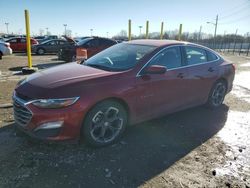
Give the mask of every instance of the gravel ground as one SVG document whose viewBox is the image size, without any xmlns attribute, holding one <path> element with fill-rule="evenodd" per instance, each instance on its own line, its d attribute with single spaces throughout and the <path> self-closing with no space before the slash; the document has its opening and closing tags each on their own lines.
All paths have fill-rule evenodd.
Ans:
<svg viewBox="0 0 250 188">
<path fill-rule="evenodd" d="M 232 92 L 226 96 L 224 105 L 215 110 L 210 110 L 203 107 L 198 107 L 168 115 L 164 117 L 129 127 L 121 141 L 117 144 L 108 147 L 96 149 L 90 148 L 83 144 L 59 143 L 47 143 L 31 141 L 25 137 L 17 136 L 13 128 L 12 108 L 0 109 L 0 187 L 130 187 L 209 187 L 241 187 L 246 188 L 250 187 L 250 140 L 249 136 L 250 130 L 250 58 L 223 54 L 237 65 L 237 72 Z M 4 57 L 0 62 L 0 104 L 11 102 L 11 94 L 18 80 L 24 77 L 19 72 L 22 66 L 26 66 L 27 58 L 24 54 L 17 54 Z M 32 56 L 37 67 L 44 68 L 62 63 L 56 60 L 56 56 L 48 55 L 44 56 Z"/>
</svg>

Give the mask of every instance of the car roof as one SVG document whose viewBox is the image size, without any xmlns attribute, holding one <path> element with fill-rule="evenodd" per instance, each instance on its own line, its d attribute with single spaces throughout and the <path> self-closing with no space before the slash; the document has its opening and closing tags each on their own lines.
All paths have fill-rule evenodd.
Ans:
<svg viewBox="0 0 250 188">
<path fill-rule="evenodd" d="M 187 44 L 189 43 L 184 41 L 170 40 L 163 40 L 147 39 L 141 39 L 137 40 L 134 40 L 126 42 L 132 44 L 146 45 L 159 47 L 168 45 L 179 44 Z"/>
</svg>

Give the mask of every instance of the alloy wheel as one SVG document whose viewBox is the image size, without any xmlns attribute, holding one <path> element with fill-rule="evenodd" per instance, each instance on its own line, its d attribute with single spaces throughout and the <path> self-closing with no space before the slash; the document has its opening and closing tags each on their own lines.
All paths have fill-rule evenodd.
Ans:
<svg viewBox="0 0 250 188">
<path fill-rule="evenodd" d="M 101 143 L 105 143 L 113 141 L 119 134 L 123 127 L 124 120 L 123 119 L 119 112 L 119 109 L 114 107 L 113 107 L 106 108 L 108 109 L 98 111 L 93 117 L 91 122 L 92 124 L 90 133 L 92 138 L 97 142 Z"/>
<path fill-rule="evenodd" d="M 226 87 L 225 84 L 224 84 L 220 82 L 218 83 L 217 83 L 214 89 L 211 97 L 213 105 L 215 106 L 219 106 L 223 102 L 226 91 Z"/>
</svg>

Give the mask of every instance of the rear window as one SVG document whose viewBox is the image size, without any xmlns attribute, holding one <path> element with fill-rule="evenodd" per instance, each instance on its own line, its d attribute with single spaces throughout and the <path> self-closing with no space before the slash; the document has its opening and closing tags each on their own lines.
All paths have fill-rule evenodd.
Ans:
<svg viewBox="0 0 250 188">
<path fill-rule="evenodd" d="M 111 40 L 105 39 L 100 39 L 99 42 L 100 40 L 100 45 L 108 46 L 112 46 L 112 45 L 116 44 L 116 42 Z"/>
<path fill-rule="evenodd" d="M 85 44 L 89 41 L 93 39 L 91 38 L 87 38 L 85 39 L 84 39 L 78 42 L 77 45 L 80 46 Z"/>
<path fill-rule="evenodd" d="M 209 61 L 213 61 L 218 59 L 218 57 L 213 53 L 209 51 L 206 51 L 207 55 L 208 62 Z"/>
</svg>

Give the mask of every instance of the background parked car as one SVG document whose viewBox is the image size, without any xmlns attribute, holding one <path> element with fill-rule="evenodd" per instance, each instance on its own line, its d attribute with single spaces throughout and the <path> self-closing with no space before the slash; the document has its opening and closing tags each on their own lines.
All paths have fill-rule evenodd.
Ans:
<svg viewBox="0 0 250 188">
<path fill-rule="evenodd" d="M 41 43 L 45 41 L 54 39 L 58 39 L 58 36 L 56 35 L 47 35 L 43 36 L 39 36 L 35 37 L 36 41 L 37 39 L 39 43 Z"/>
<path fill-rule="evenodd" d="M 59 49 L 63 48 L 64 47 L 71 46 L 69 45 L 75 44 L 74 40 L 70 38 L 66 38 L 66 40 L 64 39 L 59 39 L 47 40 L 39 44 L 33 45 L 32 48 L 32 53 L 35 53 L 39 55 L 42 55 L 46 53 L 58 53 Z"/>
<path fill-rule="evenodd" d="M 77 43 L 76 45 L 60 49 L 60 50 L 58 54 L 58 59 L 66 61 L 66 62 L 73 61 L 76 59 L 86 59 L 109 47 L 118 43 L 115 41 L 107 38 L 93 37 L 88 37 L 90 38 L 86 38 Z"/>
<path fill-rule="evenodd" d="M 13 37 L 15 38 L 8 39 L 6 42 L 10 43 L 10 47 L 12 48 L 13 52 L 25 52 L 27 48 L 26 39 L 27 38 L 17 37 Z M 39 44 L 38 43 L 38 41 L 32 38 L 30 39 L 31 45 Z"/>
<path fill-rule="evenodd" d="M 1 36 L 5 41 L 11 38 L 17 37 L 21 37 L 20 36 L 12 34 L 5 34 Z"/>
<path fill-rule="evenodd" d="M 12 49 L 10 48 L 10 44 L 2 41 L 0 41 L 0 58 L 1 60 L 3 55 L 8 55 L 12 54 Z"/>
</svg>

